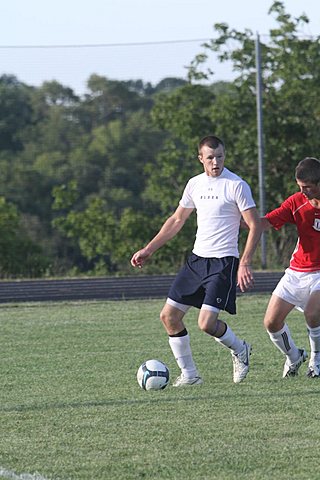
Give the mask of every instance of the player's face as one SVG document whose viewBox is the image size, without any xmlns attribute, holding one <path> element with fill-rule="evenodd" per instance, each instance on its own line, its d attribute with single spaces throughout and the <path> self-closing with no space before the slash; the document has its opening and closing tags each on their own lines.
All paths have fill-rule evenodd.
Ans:
<svg viewBox="0 0 320 480">
<path fill-rule="evenodd" d="M 315 199 L 319 200 L 320 198 L 320 184 L 313 184 L 309 182 L 305 182 L 297 179 L 296 181 L 298 186 L 299 186 L 301 193 L 309 200 Z"/>
<path fill-rule="evenodd" d="M 203 146 L 200 153 L 198 157 L 200 162 L 203 164 L 204 170 L 207 175 L 213 177 L 218 177 L 222 172 L 224 167 L 225 155 L 224 149 L 222 145 L 219 145 L 215 150 L 207 146 Z"/>
</svg>

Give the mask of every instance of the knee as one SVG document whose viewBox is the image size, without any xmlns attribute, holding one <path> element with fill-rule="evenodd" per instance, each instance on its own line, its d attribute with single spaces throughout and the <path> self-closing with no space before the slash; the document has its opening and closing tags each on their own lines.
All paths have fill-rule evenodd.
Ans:
<svg viewBox="0 0 320 480">
<path fill-rule="evenodd" d="M 282 329 L 285 323 L 274 318 L 269 316 L 265 316 L 263 322 L 264 327 L 268 332 L 275 333 Z"/>
<path fill-rule="evenodd" d="M 198 319 L 198 325 L 201 331 L 202 331 L 212 336 L 215 336 L 217 332 L 218 328 L 218 320 L 217 318 L 211 319 L 213 318 L 205 318 L 200 316 Z"/>
<path fill-rule="evenodd" d="M 206 323 L 204 319 L 201 319 L 199 316 L 198 321 L 198 325 L 200 329 L 200 330 L 205 331 L 206 325 Z"/>
<path fill-rule="evenodd" d="M 160 313 L 160 321 L 164 324 L 166 324 L 168 320 L 168 315 L 163 309 Z"/>
<path fill-rule="evenodd" d="M 168 335 L 176 335 L 182 332 L 185 328 L 185 324 L 184 326 L 183 319 L 184 313 L 177 310 L 169 308 L 166 305 L 160 313 L 160 319 Z"/>
<path fill-rule="evenodd" d="M 199 317 L 198 320 L 198 325 L 201 331 L 208 333 L 209 325 L 208 319 Z"/>
<path fill-rule="evenodd" d="M 174 314 L 169 310 L 164 308 L 160 313 L 160 319 L 162 323 L 165 327 L 172 326 L 176 324 L 177 320 Z"/>
<path fill-rule="evenodd" d="M 265 317 L 263 321 L 263 325 L 266 330 L 270 330 L 271 327 L 272 329 L 272 322 L 269 318 Z"/>
<path fill-rule="evenodd" d="M 320 316 L 319 312 L 307 306 L 304 312 L 305 318 L 307 325 L 311 328 L 315 328 L 320 326 Z"/>
</svg>

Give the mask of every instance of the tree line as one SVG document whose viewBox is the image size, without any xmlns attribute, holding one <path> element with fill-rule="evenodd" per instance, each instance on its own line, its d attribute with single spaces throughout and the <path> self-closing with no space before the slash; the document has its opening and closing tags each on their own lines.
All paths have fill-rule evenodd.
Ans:
<svg viewBox="0 0 320 480">
<path fill-rule="evenodd" d="M 215 38 L 203 45 L 203 49 L 189 65 L 187 80 L 167 77 L 155 86 L 141 81 L 117 81 L 93 74 L 87 81 L 87 94 L 77 96 L 72 89 L 54 81 L 45 82 L 39 87 L 29 86 L 10 74 L 0 76 L 0 277 L 7 278 L 77 275 L 121 275 L 134 274 L 129 262 L 131 254 L 155 234 L 166 217 L 175 209 L 187 179 L 201 171 L 201 166 L 197 160 L 197 143 L 202 136 L 212 133 L 224 138 L 227 153 L 226 166 L 247 180 L 258 201 L 258 171 L 257 156 L 255 37 L 250 30 L 239 32 L 222 23 L 214 25 Z M 268 41 L 261 44 L 263 80 L 264 141 L 266 167 L 265 180 L 267 210 L 273 208 L 297 189 L 294 177 L 294 166 L 305 156 L 319 157 L 320 81 L 320 37 L 302 37 L 300 31 L 309 21 L 304 14 L 295 19 L 287 13 L 282 2 L 274 1 L 269 13 L 275 17 L 277 27 L 270 31 Z M 193 244 L 195 225 L 192 217 L 179 235 L 160 250 L 145 268 L 145 273 L 173 273 L 183 263 Z M 287 265 L 295 239 L 295 231 L 287 227 L 279 232 L 270 232 L 267 241 L 268 268 L 282 268 Z M 237 76 L 233 82 L 215 82 L 210 60 L 212 51 L 223 61 L 230 61 Z"/>
</svg>

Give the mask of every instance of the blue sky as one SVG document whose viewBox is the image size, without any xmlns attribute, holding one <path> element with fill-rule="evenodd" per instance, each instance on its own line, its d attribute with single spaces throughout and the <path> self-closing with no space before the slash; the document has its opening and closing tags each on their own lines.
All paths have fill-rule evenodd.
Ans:
<svg viewBox="0 0 320 480">
<path fill-rule="evenodd" d="M 15 74 L 20 80 L 32 85 L 38 85 L 47 80 L 56 80 L 80 93 L 85 91 L 86 82 L 90 74 L 94 73 L 118 80 L 141 79 L 155 84 L 163 78 L 171 76 L 186 78 L 186 67 L 201 49 L 201 39 L 214 38 L 213 23 L 226 22 L 230 27 L 242 30 L 248 28 L 262 35 L 266 35 L 275 24 L 273 17 L 267 14 L 273 1 L 269 0 L 162 0 L 94 0 L 87 2 L 79 0 L 56 0 L 52 2 L 41 0 L 30 0 L 26 2 L 19 0 L 11 0 L 0 7 L 1 18 L 0 39 L 0 74 Z M 301 34 L 320 36 L 320 0 L 284 0 L 286 11 L 295 17 L 305 12 L 311 21 Z M 231 66 L 214 63 L 215 80 L 232 78 Z M 41 46 L 42 48 L 2 48 L 6 46 Z M 45 46 L 61 46 L 62 44 L 70 48 L 43 48 Z M 158 44 L 153 42 L 182 41 L 187 42 Z M 82 47 L 78 45 L 107 45 L 113 46 Z M 142 42 L 144 45 L 128 45 Z"/>
</svg>

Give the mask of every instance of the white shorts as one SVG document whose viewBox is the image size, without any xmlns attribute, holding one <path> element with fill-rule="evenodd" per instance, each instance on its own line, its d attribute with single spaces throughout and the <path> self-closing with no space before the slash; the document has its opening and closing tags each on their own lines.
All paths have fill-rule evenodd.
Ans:
<svg viewBox="0 0 320 480">
<path fill-rule="evenodd" d="M 287 302 L 295 306 L 296 309 L 303 312 L 311 294 L 315 291 L 320 291 L 320 271 L 312 272 L 298 272 L 291 269 L 287 268 L 284 275 L 280 280 L 272 294 L 274 294 Z"/>
</svg>

